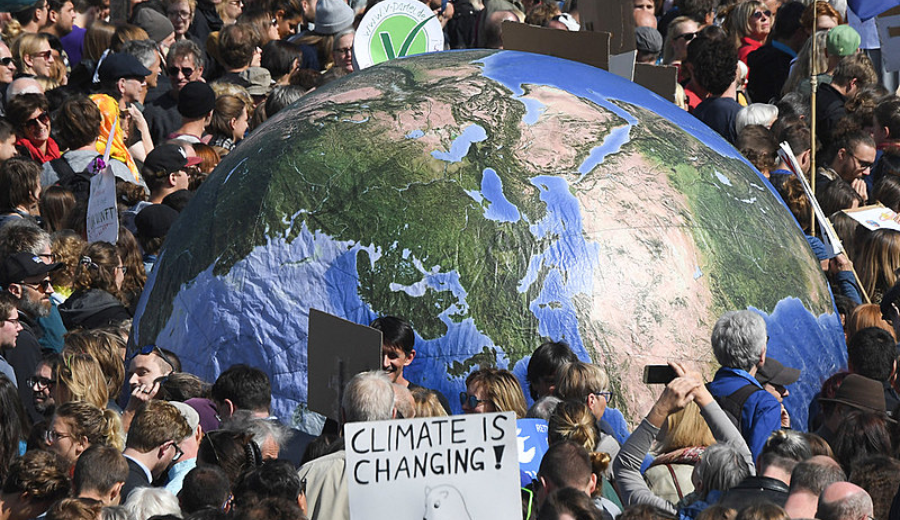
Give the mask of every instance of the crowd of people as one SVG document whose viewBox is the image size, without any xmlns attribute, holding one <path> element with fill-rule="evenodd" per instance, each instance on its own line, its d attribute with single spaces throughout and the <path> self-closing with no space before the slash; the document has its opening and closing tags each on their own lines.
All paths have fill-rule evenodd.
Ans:
<svg viewBox="0 0 900 520">
<path fill-rule="evenodd" d="M 897 334 L 900 329 L 900 232 L 863 228 L 844 211 L 875 202 L 900 212 L 900 97 L 890 91 L 897 79 L 883 72 L 873 23 L 857 20 L 841 1 L 632 0 L 638 62 L 678 67 L 677 103 L 730 141 L 775 187 L 802 228 L 832 287 L 847 338 L 848 368 L 827 379 L 809 406 L 809 424 L 796 424 L 782 402 L 802 373 L 767 356 L 766 322 L 754 311 L 726 312 L 714 326 L 711 349 L 721 367 L 709 383 L 692 367 L 672 362 L 672 376 L 644 419 L 631 425 L 616 408 L 611 380 L 601 367 L 579 360 L 565 343 L 544 342 L 530 357 L 526 387 L 507 369 L 473 368 L 460 395 L 446 396 L 408 381 L 403 372 L 415 359 L 415 334 L 409 322 L 389 315 L 370 323 L 384 334 L 382 371 L 357 374 L 343 392 L 340 421 L 326 421 L 321 431 L 302 431 L 270 413 L 271 387 L 266 373 L 252 366 L 231 365 L 213 382 L 183 371 L 176 352 L 151 344 L 126 353 L 132 315 L 169 229 L 217 163 L 268 118 L 306 93 L 354 72 L 353 30 L 373 2 L 324 0 L 150 0 L 128 4 L 127 23 L 109 23 L 109 3 L 102 0 L 34 0 L 0 21 L 0 339 L 0 520 L 286 519 L 348 520 L 349 504 L 341 423 L 449 415 L 451 397 L 465 413 L 507 412 L 548 422 L 547 445 L 536 478 L 522 477 L 522 518 L 535 519 L 860 520 L 900 519 L 900 461 Z M 504 20 L 575 32 L 581 24 L 577 0 L 458 0 L 428 3 L 444 28 L 447 48 L 502 48 Z M 115 178 L 120 227 L 116 244 L 85 241 L 90 178 L 108 165 Z M 776 152 L 781 142 L 787 143 L 846 250 L 838 255 L 818 238 L 824 223 L 811 220 L 811 202 L 795 174 Z"/>
</svg>

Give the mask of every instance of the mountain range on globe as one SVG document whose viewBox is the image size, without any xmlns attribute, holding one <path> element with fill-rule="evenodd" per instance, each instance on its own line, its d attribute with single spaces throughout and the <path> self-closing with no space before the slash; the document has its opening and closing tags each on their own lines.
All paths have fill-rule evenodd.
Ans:
<svg viewBox="0 0 900 520">
<path fill-rule="evenodd" d="M 547 339 L 567 341 L 581 358 L 603 366 L 610 374 L 617 405 L 632 422 L 644 414 L 660 389 L 640 383 L 643 365 L 685 360 L 711 375 L 716 368 L 709 341 L 711 328 L 722 311 L 752 308 L 763 314 L 768 324 L 769 355 L 804 372 L 785 403 L 799 427 L 805 424 L 807 411 L 794 403 L 807 403 L 824 378 L 846 362 L 843 334 L 824 276 L 795 221 L 770 186 L 730 145 L 687 113 L 638 86 L 598 69 L 561 59 L 510 51 L 442 52 L 391 61 L 353 74 L 311 93 L 270 120 L 220 163 L 173 227 L 143 295 L 135 322 L 135 344 L 157 344 L 177 351 L 189 371 L 211 380 L 234 362 L 263 367 L 273 380 L 273 413 L 284 417 L 302 408 L 307 396 L 306 355 L 308 309 L 318 309 L 364 325 L 382 314 L 410 319 L 417 333 L 416 358 L 406 374 L 411 381 L 444 392 L 455 408 L 467 374 L 482 364 L 510 368 L 523 381 L 530 352 Z"/>
</svg>

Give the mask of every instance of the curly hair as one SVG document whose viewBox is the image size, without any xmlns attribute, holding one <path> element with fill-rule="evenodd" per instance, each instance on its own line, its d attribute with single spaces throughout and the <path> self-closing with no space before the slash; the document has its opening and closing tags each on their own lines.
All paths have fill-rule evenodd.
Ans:
<svg viewBox="0 0 900 520">
<path fill-rule="evenodd" d="M 120 291 L 116 283 L 116 270 L 120 260 L 117 249 L 114 245 L 104 242 L 95 242 L 89 244 L 82 250 L 78 265 L 76 269 L 74 285 L 76 290 L 101 289 L 119 298 Z"/>
<path fill-rule="evenodd" d="M 485 400 L 492 404 L 496 411 L 511 411 L 516 413 L 517 418 L 524 418 L 527 412 L 527 407 L 522 389 L 516 377 L 508 370 L 493 368 L 482 368 L 471 373 L 466 380 L 467 387 L 472 384 L 477 383 L 481 384 L 484 392 Z"/>
<path fill-rule="evenodd" d="M 81 251 L 85 248 L 86 242 L 82 237 L 73 231 L 68 229 L 64 229 L 53 233 L 51 237 L 52 242 L 51 249 L 55 256 L 57 261 L 63 263 L 64 267 L 51 272 L 50 275 L 54 288 L 59 292 L 63 292 L 67 295 L 71 293 L 74 285 L 75 272 L 78 265 Z"/>
<path fill-rule="evenodd" d="M 64 421 L 70 427 L 73 436 L 78 438 L 85 437 L 91 445 L 98 444 L 111 447 L 120 451 L 124 450 L 124 441 L 125 437 L 122 423 L 117 413 L 112 410 L 99 408 L 87 402 L 79 401 L 72 401 L 59 405 L 56 409 L 54 415 L 57 419 Z"/>
<path fill-rule="evenodd" d="M 697 82 L 713 96 L 721 96 L 736 79 L 738 56 L 737 51 L 732 43 L 726 40 L 716 40 L 708 37 L 702 32 L 691 44 L 688 50 L 688 60 L 693 66 L 694 75 Z"/>
<path fill-rule="evenodd" d="M 18 495 L 25 493 L 33 500 L 51 503 L 64 498 L 69 494 L 71 487 L 67 464 L 56 454 L 43 450 L 29 450 L 26 454 L 12 463 L 9 468 L 8 475 L 2 486 L 2 493 Z"/>
<path fill-rule="evenodd" d="M 594 450 L 599 440 L 599 433 L 596 427 L 596 420 L 588 406 L 583 401 L 567 400 L 559 404 L 549 419 L 548 440 L 550 444 L 565 440 L 571 440 L 581 445 L 590 452 Z"/>
</svg>

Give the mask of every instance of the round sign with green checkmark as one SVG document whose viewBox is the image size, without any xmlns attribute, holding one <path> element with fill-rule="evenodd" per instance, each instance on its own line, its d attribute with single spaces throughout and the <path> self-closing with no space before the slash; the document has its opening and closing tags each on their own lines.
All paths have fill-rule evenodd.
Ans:
<svg viewBox="0 0 900 520">
<path fill-rule="evenodd" d="M 426 4 L 416 0 L 384 0 L 370 9 L 362 20 L 355 36 L 353 54 L 357 70 L 385 61 L 396 58 L 444 50 L 444 38 L 442 28 L 435 13 Z"/>
</svg>

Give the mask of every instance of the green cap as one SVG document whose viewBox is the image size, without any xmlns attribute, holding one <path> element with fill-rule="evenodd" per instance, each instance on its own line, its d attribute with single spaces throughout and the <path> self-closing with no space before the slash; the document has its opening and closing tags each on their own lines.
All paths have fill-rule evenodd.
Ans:
<svg viewBox="0 0 900 520">
<path fill-rule="evenodd" d="M 826 38 L 826 44 L 828 55 L 843 57 L 856 53 L 859 47 L 861 40 L 859 33 L 847 24 L 834 27 L 828 31 Z"/>
</svg>

